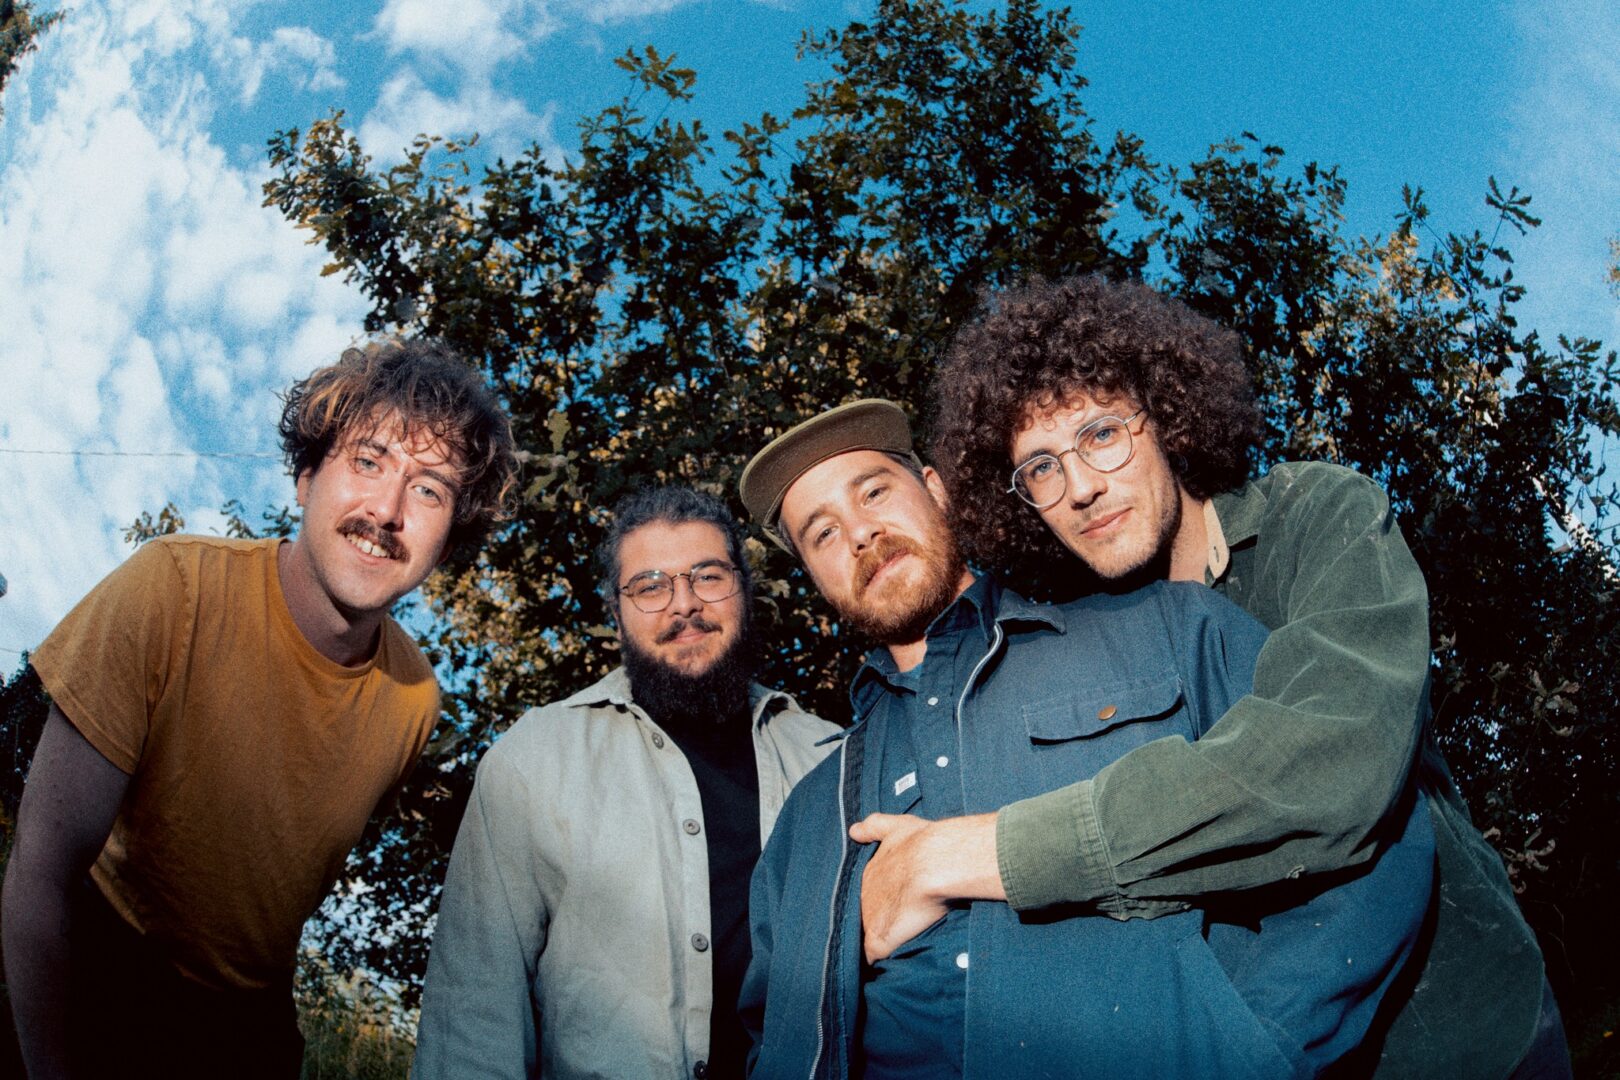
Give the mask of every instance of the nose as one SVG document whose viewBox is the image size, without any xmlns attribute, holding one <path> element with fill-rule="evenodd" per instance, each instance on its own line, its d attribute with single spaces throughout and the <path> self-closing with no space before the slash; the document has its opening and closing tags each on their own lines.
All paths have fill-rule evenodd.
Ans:
<svg viewBox="0 0 1620 1080">
<path fill-rule="evenodd" d="M 846 528 L 848 540 L 853 553 L 858 554 L 873 543 L 877 537 L 885 531 L 884 523 L 880 519 L 866 513 L 856 512 L 849 517 Z"/>
<path fill-rule="evenodd" d="M 386 528 L 397 528 L 402 522 L 408 482 L 408 478 L 402 474 L 385 478 L 371 486 L 368 492 L 365 509 L 376 523 Z"/>
<path fill-rule="evenodd" d="M 697 595 L 692 587 L 689 573 L 675 576 L 672 582 L 673 591 L 668 610 L 673 616 L 688 617 L 703 607 L 703 602 Z"/>
<path fill-rule="evenodd" d="M 1065 498 L 1075 506 L 1087 506 L 1108 489 L 1107 476 L 1084 463 L 1073 449 L 1064 452 L 1062 459 L 1066 484 Z"/>
</svg>

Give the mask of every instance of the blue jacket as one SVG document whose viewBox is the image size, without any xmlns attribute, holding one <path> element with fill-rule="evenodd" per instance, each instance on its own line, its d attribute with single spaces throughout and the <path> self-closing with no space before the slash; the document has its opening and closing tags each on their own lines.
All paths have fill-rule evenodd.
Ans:
<svg viewBox="0 0 1620 1080">
<path fill-rule="evenodd" d="M 1116 921 L 1082 910 L 1021 916 L 1004 902 L 970 905 L 963 1064 L 966 1077 L 1068 1077 L 1095 1071 L 1113 1077 L 1209 1076 L 1298 1077 L 1314 1075 L 1359 1045 L 1416 940 L 1433 891 L 1433 833 L 1415 793 L 1380 857 L 1348 877 L 1295 881 L 1151 920 Z M 966 811 L 982 813 L 1093 774 L 1137 745 L 1159 738 L 1222 737 L 1216 721 L 1248 687 L 1265 629 L 1226 600 L 1198 585 L 1157 584 L 1124 596 L 1093 596 L 1060 608 L 1033 604 L 988 582 L 986 649 L 955 709 Z M 847 826 L 879 807 L 884 742 L 866 722 L 886 689 L 873 680 L 857 680 L 854 722 L 838 749 L 791 794 L 754 875 L 751 904 L 753 958 L 739 1003 L 755 1042 L 752 1077 L 840 1078 L 852 1075 L 862 977 L 860 876 L 874 849 L 847 841 Z"/>
</svg>

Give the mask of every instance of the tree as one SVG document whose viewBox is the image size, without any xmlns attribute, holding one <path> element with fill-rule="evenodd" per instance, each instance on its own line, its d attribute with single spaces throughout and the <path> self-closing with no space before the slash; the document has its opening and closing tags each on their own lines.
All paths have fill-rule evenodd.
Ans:
<svg viewBox="0 0 1620 1080">
<path fill-rule="evenodd" d="M 1333 168 L 1287 169 L 1283 152 L 1247 135 L 1180 169 L 1158 166 L 1131 135 L 1098 140 L 1084 111 L 1074 23 L 1027 0 L 978 16 L 947 0 L 881 0 L 871 21 L 804 38 L 800 51 L 830 66 L 789 121 L 768 115 L 725 135 L 723 157 L 693 110 L 695 75 L 652 49 L 622 57 L 632 94 L 581 125 L 578 152 L 553 166 L 536 147 L 473 178 L 465 145 L 421 136 L 400 166 L 376 168 L 336 115 L 274 138 L 266 196 L 370 299 L 369 327 L 432 334 L 451 341 L 494 382 L 511 410 L 526 469 L 522 511 L 471 567 L 428 585 L 429 650 L 445 676 L 447 716 L 397 817 L 380 823 L 350 870 L 370 900 L 364 937 L 326 926 L 333 959 L 412 979 L 422 971 L 429 913 L 477 756 L 524 707 L 565 696 L 617 663 L 589 558 L 613 500 L 636 484 L 685 482 L 731 499 L 746 455 L 791 423 L 854 394 L 886 395 L 916 409 L 936 356 L 984 291 L 1030 276 L 1094 272 L 1145 277 L 1242 334 L 1267 423 L 1264 460 L 1324 456 L 1370 473 L 1389 489 L 1434 595 L 1436 727 L 1476 813 L 1507 854 L 1531 914 L 1554 901 L 1581 920 L 1600 913 L 1620 853 L 1606 823 L 1615 819 L 1615 488 L 1591 453 L 1590 437 L 1616 433 L 1615 355 L 1584 339 L 1548 345 L 1516 325 L 1511 253 L 1497 236 L 1434 236 L 1415 192 L 1390 237 L 1348 238 L 1340 231 L 1345 182 Z M 783 555 L 756 543 L 770 661 L 766 675 L 830 718 L 847 715 L 841 686 L 860 648 Z M 1487 201 L 1509 235 L 1533 227 L 1526 196 L 1490 185 Z"/>
<path fill-rule="evenodd" d="M 60 20 L 63 13 L 58 11 L 34 15 L 34 5 L 23 0 L 0 0 L 0 94 L 23 57 L 36 48 L 38 35 Z"/>
</svg>

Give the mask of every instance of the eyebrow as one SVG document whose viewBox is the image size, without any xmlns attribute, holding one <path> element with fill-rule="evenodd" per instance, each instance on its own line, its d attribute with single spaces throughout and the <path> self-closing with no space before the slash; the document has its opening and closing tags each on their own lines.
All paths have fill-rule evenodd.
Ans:
<svg viewBox="0 0 1620 1080">
<path fill-rule="evenodd" d="M 1060 430 L 1055 428 L 1044 432 L 1043 439 L 1050 440 L 1039 444 L 1021 459 L 1013 457 L 1015 466 L 1020 466 L 1042 456 L 1058 457 L 1073 444 L 1073 434 L 1068 439 L 1058 438 Z M 1075 434 L 1097 421 L 1110 417 L 1123 421 L 1127 418 L 1116 408 L 1117 401 L 1107 403 L 1095 402 L 1093 406 L 1102 410 L 1084 419 L 1075 429 Z"/>
<path fill-rule="evenodd" d="M 361 438 L 355 442 L 358 447 L 369 450 L 376 456 L 388 458 L 396 456 L 395 452 L 392 447 L 381 443 L 371 438 Z M 420 474 L 429 478 L 444 486 L 452 493 L 459 493 L 460 486 L 458 481 L 433 468 L 422 468 Z"/>
<path fill-rule="evenodd" d="M 860 473 L 844 484 L 845 491 L 857 489 L 875 477 L 886 474 L 893 475 L 896 467 L 893 463 L 884 462 Z M 796 544 L 802 546 L 804 538 L 813 523 L 820 517 L 831 513 L 832 500 L 826 500 L 815 507 L 797 531 L 794 538 Z"/>
</svg>

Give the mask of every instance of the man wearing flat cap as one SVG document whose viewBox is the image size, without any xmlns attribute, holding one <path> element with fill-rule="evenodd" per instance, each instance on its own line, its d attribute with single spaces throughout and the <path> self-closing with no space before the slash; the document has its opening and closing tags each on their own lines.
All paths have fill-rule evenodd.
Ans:
<svg viewBox="0 0 1620 1080">
<path fill-rule="evenodd" d="M 851 681 L 854 721 L 835 752 L 791 795 L 755 873 L 751 899 L 753 958 L 739 1003 L 753 1035 L 753 1076 L 905 1078 L 1072 1075 L 1080 1061 L 1116 1076 L 1314 1076 L 1356 1050 L 1411 953 L 1432 887 L 1433 835 L 1417 802 L 1368 868 L 1330 882 L 1292 883 L 1126 923 L 1065 911 L 1026 922 L 1009 906 L 996 873 L 881 955 L 864 942 L 863 879 L 899 838 L 931 820 L 979 814 L 1088 776 L 1141 745 L 1170 738 L 1196 742 L 1248 687 L 1265 628 L 1209 589 L 1165 582 L 1056 607 L 1032 603 L 968 570 L 944 514 L 948 503 L 939 476 L 915 456 L 905 414 L 892 403 L 867 399 L 841 406 L 791 429 L 754 457 L 741 479 L 743 502 L 772 539 L 796 555 L 839 616 L 877 643 Z"/>
</svg>

